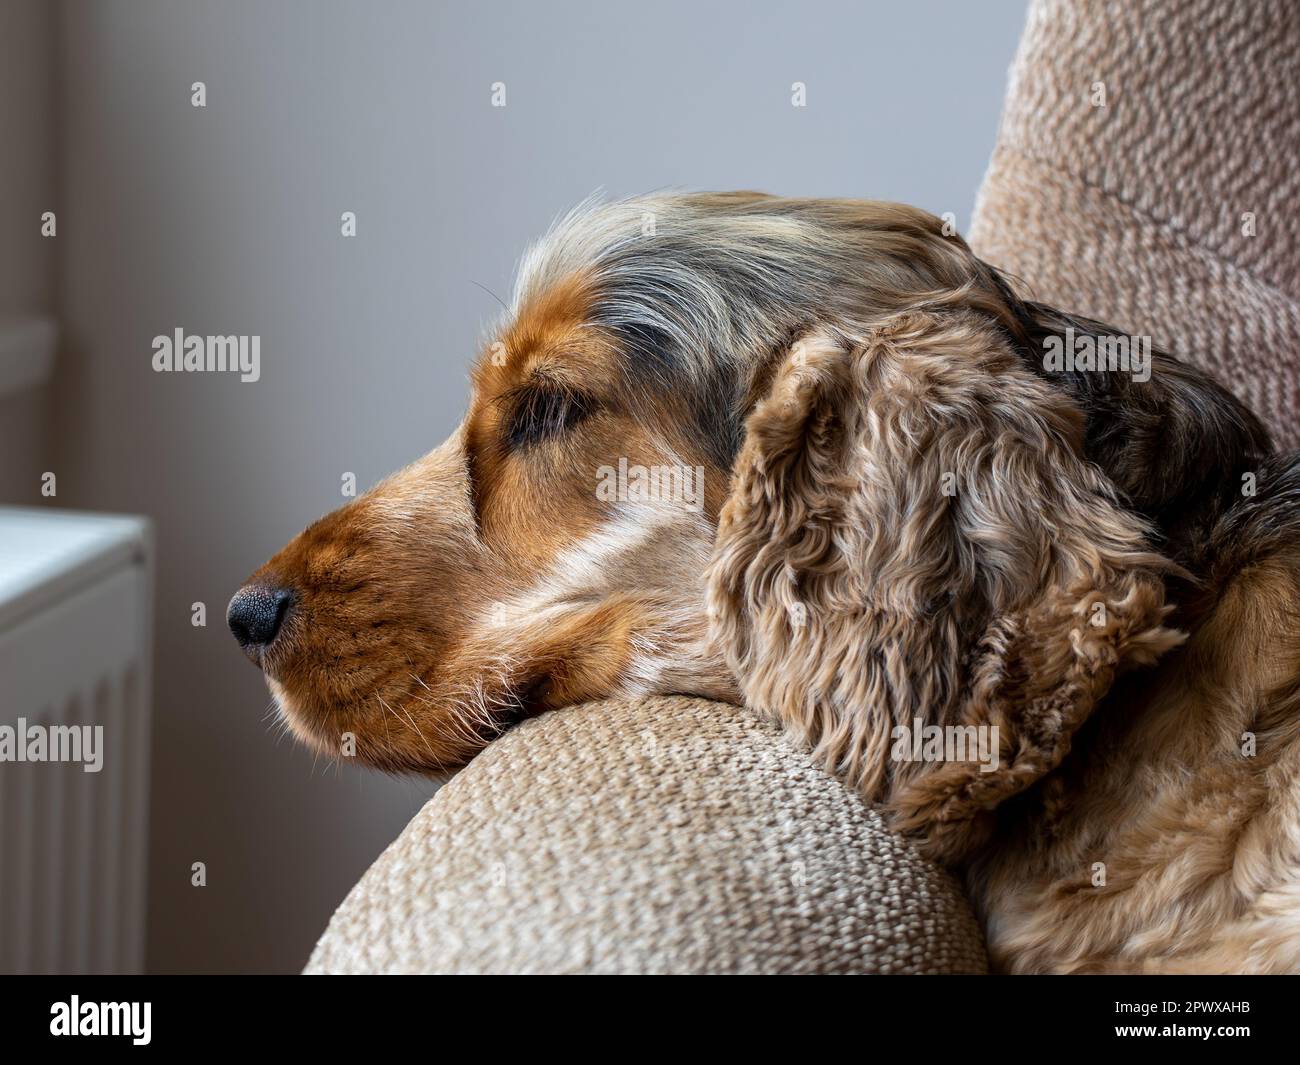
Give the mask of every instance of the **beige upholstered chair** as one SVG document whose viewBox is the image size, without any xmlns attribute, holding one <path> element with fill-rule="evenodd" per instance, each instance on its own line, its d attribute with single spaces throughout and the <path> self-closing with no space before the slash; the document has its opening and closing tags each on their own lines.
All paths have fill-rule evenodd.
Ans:
<svg viewBox="0 0 1300 1065">
<path fill-rule="evenodd" d="M 1026 280 L 1039 300 L 1143 336 L 1208 370 L 1259 414 L 1282 447 L 1300 447 L 1300 214 L 1295 207 L 1300 186 L 1300 5 L 1293 0 L 1142 0 L 1116 5 L 1034 0 L 1011 75 L 997 144 L 968 236 L 976 254 Z"/>
<path fill-rule="evenodd" d="M 825 774 L 774 725 L 733 706 L 685 697 L 587 704 L 541 716 L 496 741 L 434 797 L 365 875 L 341 906 L 311 958 L 307 972 L 830 973 L 983 971 L 986 964 L 980 932 L 955 880 L 882 825 L 874 810 Z"/>
<path fill-rule="evenodd" d="M 742 709 L 684 698 L 591 704 L 543 716 L 497 741 L 431 801 L 344 900 L 312 956 L 307 972 L 979 972 L 987 965 L 978 929 L 954 879 L 886 829 L 872 810 L 819 770 L 773 725 Z M 970 234 L 978 254 L 1026 279 L 1040 299 L 1153 338 L 1209 368 L 1260 412 L 1282 443 L 1299 443 L 1296 361 L 1300 322 L 1300 228 L 1294 160 L 1300 137 L 1300 7 L 1291 0 L 1181 0 L 1112 5 L 1035 1 L 1012 75 L 999 139 Z M 1104 83 L 1105 107 L 1093 107 L 1097 81 Z"/>
</svg>

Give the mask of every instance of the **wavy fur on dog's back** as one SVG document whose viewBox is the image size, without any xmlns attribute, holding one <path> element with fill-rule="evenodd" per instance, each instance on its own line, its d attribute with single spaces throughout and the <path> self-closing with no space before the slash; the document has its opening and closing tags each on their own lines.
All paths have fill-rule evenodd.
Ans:
<svg viewBox="0 0 1300 1065">
<path fill-rule="evenodd" d="M 1240 499 L 1215 525 L 1205 550 L 1216 559 L 1206 574 L 1190 640 L 1151 671 L 1127 678 L 1075 738 L 1074 749 L 1057 773 L 998 812 L 997 843 L 975 859 L 968 878 L 988 923 L 989 946 L 996 965 L 1016 971 L 1121 972 L 1293 972 L 1300 969 L 1300 453 L 1266 460 L 1257 472 L 1257 493 Z"/>
</svg>

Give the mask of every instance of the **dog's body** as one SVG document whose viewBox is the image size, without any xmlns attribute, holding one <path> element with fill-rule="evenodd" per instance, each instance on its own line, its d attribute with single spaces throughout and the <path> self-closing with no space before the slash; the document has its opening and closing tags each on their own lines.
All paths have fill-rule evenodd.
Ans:
<svg viewBox="0 0 1300 1065">
<path fill-rule="evenodd" d="M 443 447 L 310 528 L 269 562 L 231 604 L 231 628 L 265 672 L 293 729 L 330 753 L 350 734 L 360 758 L 385 769 L 427 771 L 461 763 L 516 719 L 585 698 L 675 691 L 743 701 L 782 720 L 834 772 L 888 809 L 937 858 L 965 869 L 999 967 L 1021 971 L 1300 969 L 1300 581 L 1300 464 L 1270 453 L 1266 432 L 1236 400 L 1197 371 L 1156 352 L 1148 380 L 1117 371 L 1049 369 L 1042 348 L 1067 330 L 1095 337 L 1106 328 L 1023 300 L 933 217 L 900 205 L 775 199 L 750 193 L 661 197 L 585 206 L 564 219 L 523 263 L 514 306 L 477 367 L 467 420 Z M 894 731 L 912 721 L 992 732 L 998 766 L 891 758 Z"/>
<path fill-rule="evenodd" d="M 1218 522 L 1201 556 L 1207 564 L 1198 598 L 1172 619 L 1191 630 L 1187 643 L 1165 655 L 1155 668 L 1126 675 L 1076 735 L 1071 753 L 1058 770 L 1001 808 L 993 844 L 973 860 L 968 881 L 987 919 L 988 939 L 996 966 L 1013 971 L 1247 973 L 1300 972 L 1300 455 L 1265 462 L 1258 495 L 1237 505 Z"/>
</svg>

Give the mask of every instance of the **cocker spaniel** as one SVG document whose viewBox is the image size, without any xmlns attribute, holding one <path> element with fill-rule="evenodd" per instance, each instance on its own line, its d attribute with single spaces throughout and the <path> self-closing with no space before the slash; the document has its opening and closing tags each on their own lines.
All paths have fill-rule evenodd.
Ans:
<svg viewBox="0 0 1300 1065">
<path fill-rule="evenodd" d="M 745 703 L 781 721 L 832 772 L 878 803 L 934 857 L 961 870 L 985 923 L 994 964 L 1007 971 L 1271 971 L 1300 969 L 1300 457 L 1275 455 L 1258 419 L 1202 372 L 1100 325 L 1028 301 L 934 217 L 904 205 L 733 194 L 659 195 L 581 205 L 525 255 L 510 312 L 476 364 L 465 421 L 438 449 L 308 528 L 252 576 L 230 605 L 229 624 L 261 669 L 293 731 L 310 745 L 393 771 L 431 771 L 463 763 L 514 722 L 558 706 L 615 695 L 686 693 Z"/>
</svg>

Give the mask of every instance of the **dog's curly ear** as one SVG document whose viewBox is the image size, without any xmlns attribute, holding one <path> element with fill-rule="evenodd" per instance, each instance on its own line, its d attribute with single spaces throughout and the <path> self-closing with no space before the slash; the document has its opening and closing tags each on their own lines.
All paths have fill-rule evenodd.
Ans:
<svg viewBox="0 0 1300 1065">
<path fill-rule="evenodd" d="M 986 838 L 994 807 L 1052 770 L 1067 753 L 1072 736 L 1125 663 L 1149 663 L 1183 638 L 1164 626 L 1163 558 L 1146 550 L 1147 528 L 1116 504 L 1107 479 L 1081 458 L 1082 418 L 1067 396 L 1025 368 L 994 326 L 968 310 L 899 314 L 862 337 L 818 330 L 794 344 L 748 420 L 707 577 L 711 628 L 748 704 L 774 715 L 809 745 L 828 768 L 889 809 L 897 826 L 920 834 L 933 857 L 958 862 Z"/>
</svg>

